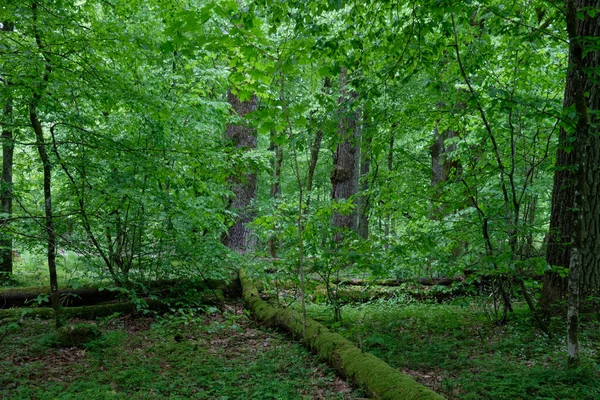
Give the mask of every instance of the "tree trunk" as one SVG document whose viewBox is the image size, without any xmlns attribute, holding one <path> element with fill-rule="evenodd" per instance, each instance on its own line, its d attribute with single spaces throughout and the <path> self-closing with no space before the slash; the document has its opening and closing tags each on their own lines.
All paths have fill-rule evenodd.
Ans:
<svg viewBox="0 0 600 400">
<path fill-rule="evenodd" d="M 306 212 L 308 212 L 308 208 L 310 205 L 311 193 L 313 186 L 314 175 L 318 161 L 323 135 L 323 131 L 319 130 L 316 133 L 314 140 L 311 144 L 311 156 L 308 170 L 307 174 L 306 187 L 307 198 L 306 203 Z"/>
<path fill-rule="evenodd" d="M 369 238 L 369 219 L 368 214 L 370 206 L 369 203 L 369 197 L 367 193 L 369 189 L 369 179 L 371 155 L 371 148 L 372 136 L 368 134 L 367 136 L 363 130 L 362 138 L 362 142 L 360 162 L 360 176 L 359 189 L 360 189 L 357 201 L 358 219 L 358 224 L 357 231 L 358 235 L 364 239 Z"/>
<path fill-rule="evenodd" d="M 392 131 L 390 135 L 387 164 L 388 174 L 388 179 L 390 179 L 392 174 L 393 166 L 394 142 L 394 136 Z M 390 235 L 391 213 L 390 215 L 389 209 L 386 213 L 385 220 L 384 232 L 385 240 L 385 249 L 389 249 Z"/>
<path fill-rule="evenodd" d="M 567 0 L 567 28 L 569 35 L 569 69 L 567 73 L 563 106 L 567 112 L 576 111 L 576 117 L 568 121 L 573 128 L 567 130 L 561 126 L 552 201 L 552 209 L 547 256 L 547 260 L 551 265 L 569 268 L 573 260 L 580 260 L 580 270 L 572 273 L 578 277 L 579 294 L 583 298 L 589 296 L 598 296 L 600 285 L 600 214 L 597 210 L 600 205 L 600 192 L 597 188 L 600 183 L 600 172 L 597 168 L 600 162 L 600 141 L 598 136 L 597 119 L 596 114 L 600 108 L 600 95 L 597 70 L 600 53 L 595 42 L 600 34 L 599 16 L 590 17 L 586 10 L 596 8 L 596 2 L 589 0 Z M 569 287 L 568 279 L 560 278 L 556 273 L 548 272 L 545 276 L 541 302 L 547 308 L 555 300 L 564 299 Z M 577 18 L 576 12 L 583 9 L 584 20 Z M 581 243 L 573 243 L 577 238 L 578 230 L 581 230 Z M 575 246 L 580 254 L 571 254 Z M 567 146 L 573 146 L 572 150 L 567 154 Z M 579 221 L 582 226 L 575 226 Z"/>
<path fill-rule="evenodd" d="M 353 101 L 359 95 L 355 92 L 347 93 L 347 71 L 343 69 L 340 77 L 341 87 L 339 101 L 341 113 L 340 120 L 338 127 L 338 143 L 333 162 L 333 170 L 330 177 L 332 185 L 332 199 L 334 203 L 349 199 L 357 194 L 358 188 L 359 156 L 360 150 L 357 142 L 360 134 L 359 117 L 359 112 L 351 109 Z M 357 213 L 355 207 L 352 212 L 347 212 L 341 213 L 334 210 L 333 217 L 333 227 L 340 229 L 351 229 L 356 231 L 357 225 Z M 340 241 L 344 238 L 340 232 L 336 236 L 336 241 Z"/>
<path fill-rule="evenodd" d="M 570 135 L 565 128 L 561 126 L 559 136 L 559 145 L 557 151 L 551 205 L 551 212 L 550 225 L 547 242 L 546 261 L 553 267 L 568 268 L 570 260 L 570 241 L 573 228 L 573 202 L 575 194 L 576 175 L 573 169 L 575 162 L 575 153 L 568 148 L 572 145 L 568 140 Z M 557 301 L 566 299 L 568 284 L 567 278 L 556 271 L 548 271 L 544 273 L 543 286 L 539 303 L 539 308 L 549 311 L 550 306 Z M 573 81 L 567 78 L 563 104 L 563 108 L 567 108 L 574 103 Z"/>
<path fill-rule="evenodd" d="M 600 34 L 600 15 L 589 16 L 588 10 L 594 9 L 597 5 L 596 1 L 586 0 L 565 0 L 566 10 L 567 30 L 569 38 L 569 68 L 567 73 L 564 105 L 569 117 L 569 130 L 566 134 L 573 146 L 574 160 L 573 170 L 577 171 L 573 198 L 568 199 L 572 212 L 572 228 L 569 247 L 570 255 L 568 287 L 568 303 L 567 322 L 568 327 L 567 344 L 569 365 L 575 366 L 579 363 L 578 325 L 580 298 L 587 296 L 597 296 L 600 288 L 600 214 L 597 210 L 600 206 L 600 169 L 600 143 L 597 114 L 600 110 L 600 88 L 598 84 L 598 72 L 600 52 L 597 45 L 597 41 Z M 570 118 L 574 109 L 575 118 Z M 579 13 L 584 18 L 578 18 Z"/>
<path fill-rule="evenodd" d="M 2 147 L 2 174 L 0 188 L 0 211 L 2 215 L 0 218 L 0 226 L 3 226 L 3 231 L 0 235 L 0 283 L 6 280 L 11 276 L 13 271 L 12 242 L 12 234 L 6 229 L 12 217 L 12 203 L 13 195 L 12 191 L 13 177 L 13 163 L 14 143 L 11 122 L 13 110 L 12 104 L 12 100 L 9 95 L 4 105 L 4 114 L 5 122 L 1 133 Z M 2 28 L 3 31 L 10 32 L 14 30 L 14 24 L 10 22 L 4 22 Z M 5 84 L 10 87 L 10 81 Z"/>
<path fill-rule="evenodd" d="M 243 173 L 241 171 L 235 176 L 231 177 L 233 196 L 230 202 L 230 209 L 238 215 L 233 226 L 230 227 L 225 243 L 229 248 L 243 254 L 253 250 L 255 242 L 247 225 L 255 218 L 255 212 L 253 203 L 255 199 L 257 190 L 257 171 L 250 170 Z M 257 148 L 257 138 L 255 129 L 249 127 L 243 122 L 239 124 L 228 124 L 226 130 L 226 136 L 234 144 L 237 149 L 244 151 Z M 228 101 L 233 111 L 242 119 L 248 114 L 256 110 L 258 105 L 258 100 L 255 95 L 248 101 L 242 101 L 229 90 L 227 95 Z"/>
<path fill-rule="evenodd" d="M 444 215 L 445 209 L 445 205 L 442 194 L 441 186 L 448 181 L 453 171 L 456 171 L 459 167 L 458 161 L 452 159 L 449 154 L 456 150 L 456 143 L 446 145 L 445 141 L 458 136 L 458 133 L 449 129 L 440 134 L 437 123 L 434 129 L 434 142 L 430 148 L 432 168 L 431 185 L 434 191 L 430 205 L 430 214 L 432 219 L 439 219 Z"/>
<path fill-rule="evenodd" d="M 30 103 L 29 112 L 30 122 L 35 134 L 36 140 L 36 145 L 43 167 L 43 186 L 45 218 L 45 226 L 47 237 L 47 258 L 50 282 L 50 299 L 55 315 L 55 323 L 57 328 L 62 325 L 58 292 L 58 286 L 56 266 L 56 237 L 54 227 L 54 221 L 52 204 L 51 181 L 51 165 L 46 148 L 46 145 L 43 133 L 43 129 L 37 113 L 37 107 L 42 97 L 41 92 L 34 91 L 32 102 Z M 51 69 L 51 64 L 47 54 L 43 52 L 43 47 L 37 24 L 38 23 L 37 2 L 33 2 L 32 7 L 33 24 L 35 35 L 35 39 L 38 49 L 42 54 L 45 60 L 45 71 L 42 79 L 45 85 L 47 85 Z"/>
<path fill-rule="evenodd" d="M 283 159 L 283 147 L 275 144 L 271 139 L 269 150 L 274 153 L 274 159 L 272 162 L 272 179 L 270 193 L 272 202 L 276 205 L 276 200 L 281 196 L 281 171 Z M 268 244 L 269 254 L 276 259 L 277 256 L 278 242 L 276 236 L 269 238 Z"/>
</svg>

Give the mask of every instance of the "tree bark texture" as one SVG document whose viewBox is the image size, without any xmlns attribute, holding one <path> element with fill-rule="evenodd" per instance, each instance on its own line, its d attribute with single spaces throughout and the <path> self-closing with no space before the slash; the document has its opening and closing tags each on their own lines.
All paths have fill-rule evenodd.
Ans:
<svg viewBox="0 0 600 400">
<path fill-rule="evenodd" d="M 547 260 L 549 264 L 566 268 L 570 266 L 574 239 L 573 233 L 578 228 L 574 224 L 578 219 L 577 212 L 581 212 L 582 236 L 580 252 L 574 259 L 581 260 L 579 275 L 579 288 L 581 296 L 598 296 L 600 286 L 600 169 L 600 143 L 596 114 L 600 108 L 599 78 L 597 69 L 600 52 L 596 43 L 600 34 L 599 16 L 590 17 L 586 10 L 596 8 L 596 2 L 589 0 L 566 0 L 567 5 L 583 11 L 585 18 L 567 21 L 570 41 L 569 58 L 569 69 L 567 73 L 563 105 L 567 114 L 575 110 L 577 117 L 566 121 L 571 127 L 561 128 L 552 200 L 552 209 L 547 256 Z M 568 280 L 548 271 L 545 275 L 541 303 L 547 305 L 558 299 L 564 299 L 567 292 Z M 578 195 L 581 196 L 581 205 L 575 203 Z"/>
<path fill-rule="evenodd" d="M 358 191 L 359 163 L 360 151 L 358 140 L 360 133 L 360 127 L 359 123 L 360 113 L 352 108 L 352 104 L 358 95 L 356 92 L 348 92 L 347 71 L 343 69 L 340 78 L 341 87 L 339 100 L 340 110 L 340 121 L 338 127 L 338 144 L 334 155 L 333 166 L 333 170 L 330 177 L 332 185 L 332 199 L 335 203 L 343 200 L 347 200 L 356 195 Z M 333 216 L 333 227 L 357 230 L 357 214 L 356 209 L 350 213 L 341 213 L 334 211 Z M 336 235 L 336 240 L 342 240 L 342 235 Z"/>
<path fill-rule="evenodd" d="M 255 217 L 254 202 L 257 191 L 257 172 L 253 170 L 243 172 L 239 170 L 237 175 L 231 178 L 233 197 L 230 201 L 230 209 L 237 214 L 236 222 L 230 228 L 225 242 L 228 247 L 242 254 L 252 250 L 254 246 L 254 240 L 248 225 Z M 257 144 L 256 130 L 250 127 L 244 122 L 244 118 L 250 113 L 256 110 L 258 106 L 258 99 L 253 95 L 249 101 L 242 101 L 229 90 L 227 96 L 230 105 L 233 112 L 243 120 L 238 124 L 228 124 L 226 130 L 226 136 L 238 150 L 247 151 L 256 148 Z"/>
<path fill-rule="evenodd" d="M 458 132 L 448 129 L 441 133 L 439 131 L 437 122 L 434 131 L 434 142 L 430 148 L 432 168 L 431 185 L 434 191 L 431 202 L 431 218 L 438 219 L 443 216 L 446 207 L 442 197 L 442 193 L 441 186 L 449 180 L 453 170 L 456 171 L 459 167 L 458 161 L 452 159 L 450 153 L 456 150 L 456 143 L 446 144 L 446 140 L 448 140 L 458 136 Z"/>
<path fill-rule="evenodd" d="M 12 205 L 13 195 L 12 191 L 13 177 L 13 163 L 14 143 L 11 122 L 13 110 L 10 94 L 5 101 L 3 113 L 5 121 L 1 134 L 2 148 L 2 173 L 0 187 L 0 211 L 2 215 L 0 219 L 0 282 L 7 279 L 13 272 L 12 242 L 13 243 L 12 235 L 7 228 L 12 216 Z M 14 30 L 14 23 L 4 21 L 2 30 L 6 32 L 10 32 Z M 10 81 L 5 83 L 10 89 Z"/>
</svg>

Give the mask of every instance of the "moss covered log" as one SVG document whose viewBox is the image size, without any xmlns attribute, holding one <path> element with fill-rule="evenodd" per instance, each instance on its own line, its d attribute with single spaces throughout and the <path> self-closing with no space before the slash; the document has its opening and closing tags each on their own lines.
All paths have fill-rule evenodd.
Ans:
<svg viewBox="0 0 600 400">
<path fill-rule="evenodd" d="M 346 339 L 339 335 L 330 331 L 323 325 L 307 317 L 306 326 L 306 337 L 304 341 L 308 347 L 329 363 L 341 374 L 350 379 L 378 399 L 393 400 L 438 400 L 444 398 L 417 382 L 411 377 L 400 372 L 373 355 L 363 352 Z M 298 338 L 302 338 L 302 317 L 300 313 L 289 309 L 276 309 L 261 299 L 257 290 L 246 274 L 244 270 L 240 270 L 239 275 L 244 300 L 252 313 L 260 320 L 270 326 L 285 329 Z"/>
</svg>

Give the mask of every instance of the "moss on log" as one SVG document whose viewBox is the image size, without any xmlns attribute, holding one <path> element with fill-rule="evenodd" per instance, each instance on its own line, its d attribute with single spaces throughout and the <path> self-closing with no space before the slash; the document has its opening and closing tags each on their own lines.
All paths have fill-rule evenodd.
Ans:
<svg viewBox="0 0 600 400">
<path fill-rule="evenodd" d="M 307 317 L 306 326 L 306 337 L 304 341 L 308 347 L 335 368 L 338 372 L 369 392 L 377 399 L 392 400 L 438 400 L 444 398 L 422 385 L 416 382 L 413 378 L 398 371 L 380 359 L 359 349 L 346 339 L 339 335 L 330 331 L 323 325 Z M 240 270 L 239 275 L 244 300 L 252 313 L 260 320 L 270 326 L 285 329 L 296 337 L 302 338 L 302 317 L 300 313 L 289 309 L 276 309 L 261 299 L 258 292 L 244 270 Z"/>
</svg>

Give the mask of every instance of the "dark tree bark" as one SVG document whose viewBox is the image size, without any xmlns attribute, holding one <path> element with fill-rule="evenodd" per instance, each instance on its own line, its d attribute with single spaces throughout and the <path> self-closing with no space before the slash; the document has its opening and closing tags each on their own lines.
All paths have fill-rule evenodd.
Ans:
<svg viewBox="0 0 600 400">
<path fill-rule="evenodd" d="M 224 241 L 229 248 L 243 254 L 252 250 L 255 245 L 248 224 L 255 218 L 255 212 L 253 206 L 257 190 L 257 171 L 252 170 L 248 171 L 238 171 L 237 175 L 231 178 L 233 197 L 230 201 L 230 209 L 237 214 L 236 222 L 229 229 L 228 234 Z M 245 151 L 256 148 L 257 138 L 255 129 L 249 127 L 243 120 L 241 124 L 228 124 L 226 130 L 226 136 L 238 150 Z M 249 101 L 242 101 L 229 90 L 227 96 L 231 108 L 242 120 L 250 113 L 256 110 L 258 105 L 257 97 L 253 96 Z"/>
<path fill-rule="evenodd" d="M 600 91 L 598 70 L 600 53 L 597 43 L 600 33 L 600 15 L 589 16 L 588 10 L 596 8 L 598 2 L 590 0 L 566 0 L 566 16 L 569 41 L 569 67 L 566 86 L 571 92 L 564 96 L 569 97 L 573 102 L 565 105 L 569 111 L 574 109 L 576 116 L 571 122 L 574 127 L 571 131 L 575 161 L 574 168 L 577 174 L 574 197 L 572 201 L 573 216 L 573 227 L 571 239 L 568 287 L 568 310 L 567 314 L 568 332 L 567 340 L 569 365 L 579 364 L 578 326 L 580 298 L 584 296 L 598 296 L 600 287 L 600 168 L 600 141 L 597 115 L 600 110 Z M 583 14 L 583 19 L 577 18 L 579 13 Z"/>
<path fill-rule="evenodd" d="M 582 296 L 597 296 L 600 288 L 600 206 L 600 171 L 598 171 L 600 148 L 596 114 L 600 108 L 600 97 L 597 68 L 600 52 L 595 42 L 600 34 L 599 16 L 591 17 L 585 10 L 581 13 L 586 17 L 582 20 L 570 14 L 596 7 L 596 2 L 589 0 L 567 0 L 567 27 L 570 41 L 569 54 L 569 69 L 567 73 L 563 106 L 567 113 L 575 110 L 577 117 L 568 121 L 572 125 L 567 128 L 561 127 L 552 201 L 552 209 L 547 256 L 548 264 L 570 269 L 574 258 L 580 260 L 581 271 L 568 272 L 578 276 L 578 288 Z M 547 310 L 552 302 L 566 297 L 569 285 L 568 280 L 553 272 L 546 272 L 544 279 L 541 302 Z M 577 243 L 579 234 L 581 243 Z M 572 254 L 575 248 L 578 254 Z"/>
<path fill-rule="evenodd" d="M 333 162 L 333 170 L 330 177 L 332 185 L 332 199 L 335 203 L 341 200 L 347 200 L 356 195 L 358 190 L 359 162 L 360 149 L 357 142 L 360 134 L 359 116 L 359 112 L 352 109 L 352 104 L 358 95 L 355 91 L 348 93 L 347 71 L 343 70 L 340 77 L 341 87 L 339 101 L 341 114 L 338 129 L 338 143 Z M 357 214 L 356 209 L 350 213 L 341 213 L 333 211 L 333 224 L 334 228 L 342 228 L 356 230 L 357 226 Z M 336 234 L 336 241 L 341 241 L 343 237 L 341 234 Z"/>
<path fill-rule="evenodd" d="M 568 268 L 570 260 L 571 234 L 573 227 L 573 200 L 575 195 L 576 175 L 573 169 L 575 162 L 575 152 L 570 150 L 569 134 L 565 128 L 561 126 L 559 136 L 559 145 L 557 151 L 551 205 L 551 211 L 550 226 L 547 240 L 546 261 L 554 267 Z M 548 310 L 551 305 L 557 301 L 566 299 L 568 284 L 567 278 L 554 271 L 548 271 L 544 273 L 543 287 L 539 304 L 541 308 Z M 563 103 L 565 109 L 572 105 L 574 101 L 574 94 L 573 81 L 567 79 Z"/>
<path fill-rule="evenodd" d="M 30 122 L 36 137 L 36 145 L 43 167 L 43 186 L 45 218 L 45 228 L 47 236 L 47 258 L 50 282 L 50 299 L 55 315 L 55 323 L 57 328 L 62 325 L 60 313 L 60 305 L 58 293 L 58 284 L 56 266 L 56 236 L 54 228 L 54 220 L 52 204 L 51 177 L 51 163 L 48 156 L 42 126 L 38 116 L 37 107 L 43 95 L 38 91 L 34 91 L 32 100 L 29 107 L 29 112 Z M 49 76 L 52 70 L 50 60 L 48 56 L 44 51 L 44 47 L 38 29 L 38 15 L 37 2 L 32 2 L 32 10 L 33 24 L 35 39 L 38 49 L 43 55 L 45 62 L 45 70 L 42 79 L 45 87 L 48 82 Z"/>
<path fill-rule="evenodd" d="M 4 104 L 4 117 L 6 122 L 4 123 L 1 135 L 2 147 L 2 174 L 0 188 L 0 211 L 3 215 L 0 218 L 0 225 L 3 229 L 0 235 L 0 282 L 6 280 L 12 275 L 13 269 L 13 259 L 12 255 L 13 249 L 13 241 L 11 233 L 6 229 L 10 221 L 12 214 L 12 205 L 13 195 L 12 191 L 13 177 L 13 160 L 14 146 L 13 133 L 10 121 L 13 113 L 12 100 L 9 95 Z M 10 22 L 3 22 L 2 31 L 9 32 L 14 31 L 14 24 Z M 10 88 L 10 82 L 6 81 L 5 84 Z"/>
</svg>

